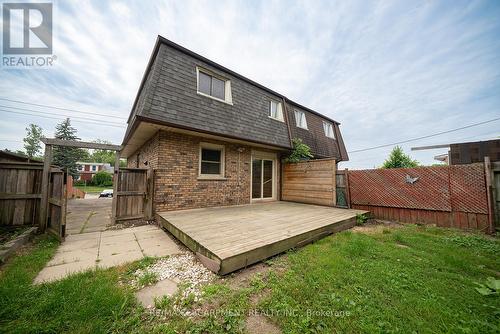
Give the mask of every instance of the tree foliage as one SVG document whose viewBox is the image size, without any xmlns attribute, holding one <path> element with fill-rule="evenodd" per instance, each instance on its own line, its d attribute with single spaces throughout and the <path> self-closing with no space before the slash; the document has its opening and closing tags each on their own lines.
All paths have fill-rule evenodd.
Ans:
<svg viewBox="0 0 500 334">
<path fill-rule="evenodd" d="M 382 168 L 411 168 L 419 166 L 418 160 L 413 160 L 409 155 L 405 154 L 402 148 L 396 145 L 391 152 L 387 160 L 383 163 Z"/>
<path fill-rule="evenodd" d="M 116 152 L 111 150 L 105 150 L 95 149 L 86 157 L 85 157 L 83 161 L 90 162 L 108 163 L 112 166 L 114 166 L 116 154 Z M 92 142 L 103 144 L 111 144 L 111 142 L 105 140 L 97 139 Z"/>
<path fill-rule="evenodd" d="M 112 176 L 110 173 L 103 171 L 98 171 L 92 178 L 92 184 L 95 186 L 111 186 L 113 185 Z"/>
<path fill-rule="evenodd" d="M 72 147 L 54 146 L 54 152 L 53 163 L 58 166 L 64 170 L 67 169 L 69 174 L 75 178 L 78 176 L 77 164 L 75 163 L 85 157 L 86 151 L 82 149 Z M 77 135 L 77 129 L 71 126 L 71 122 L 69 118 L 67 118 L 60 123 L 56 125 L 55 138 L 59 139 L 68 140 L 81 140 Z"/>
<path fill-rule="evenodd" d="M 308 160 L 314 157 L 309 146 L 303 143 L 301 139 L 297 138 L 292 139 L 293 148 L 291 153 L 285 160 L 285 162 L 289 163 L 293 163 Z"/>
<path fill-rule="evenodd" d="M 40 156 L 41 150 L 41 139 L 43 135 L 42 128 L 39 126 L 34 124 L 30 124 L 26 129 L 27 133 L 25 138 L 23 138 L 25 152 L 29 159 Z"/>
</svg>

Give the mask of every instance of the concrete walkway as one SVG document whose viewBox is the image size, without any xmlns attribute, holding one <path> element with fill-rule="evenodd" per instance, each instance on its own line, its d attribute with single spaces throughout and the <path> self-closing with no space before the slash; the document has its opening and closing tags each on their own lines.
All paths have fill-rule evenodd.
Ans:
<svg viewBox="0 0 500 334">
<path fill-rule="evenodd" d="M 138 260 L 146 256 L 165 256 L 181 253 L 181 249 L 162 229 L 152 225 L 131 228 L 69 235 L 59 247 L 54 257 L 38 275 L 35 279 L 34 283 L 50 282 L 63 278 L 72 273 L 98 268 L 106 268 L 119 265 Z"/>
<path fill-rule="evenodd" d="M 111 224 L 111 216 L 112 198 L 99 198 L 89 199 L 74 199 L 68 200 L 67 208 L 66 231 L 66 235 L 71 235 L 83 233 L 104 231 L 107 226 Z"/>
</svg>

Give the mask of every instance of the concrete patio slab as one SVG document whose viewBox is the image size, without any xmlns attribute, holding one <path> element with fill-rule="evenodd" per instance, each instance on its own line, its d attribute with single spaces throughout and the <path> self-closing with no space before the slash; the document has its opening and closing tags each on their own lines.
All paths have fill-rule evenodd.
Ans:
<svg viewBox="0 0 500 334">
<path fill-rule="evenodd" d="M 144 288 L 135 293 L 136 297 L 141 303 L 145 308 L 154 306 L 155 298 L 160 298 L 164 296 L 172 296 L 178 291 L 177 283 L 169 279 L 164 280 L 160 281 L 153 285 Z"/>
<path fill-rule="evenodd" d="M 152 225 L 147 225 L 128 229 L 77 234 L 68 236 L 58 249 L 53 257 L 35 279 L 34 283 L 49 282 L 63 278 L 72 273 L 99 268 L 107 268 L 124 264 L 138 260 L 146 256 L 155 256 L 159 257 L 181 253 L 181 249 L 162 229 Z"/>
</svg>

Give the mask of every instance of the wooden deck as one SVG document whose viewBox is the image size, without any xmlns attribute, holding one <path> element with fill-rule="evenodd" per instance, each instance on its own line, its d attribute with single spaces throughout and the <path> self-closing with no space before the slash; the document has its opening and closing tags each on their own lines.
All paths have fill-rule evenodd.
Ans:
<svg viewBox="0 0 500 334">
<path fill-rule="evenodd" d="M 295 247 L 302 246 L 329 234 L 347 229 L 355 225 L 356 214 L 368 212 L 361 210 L 354 210 L 288 202 L 270 202 L 266 203 L 226 207 L 209 208 L 164 212 L 157 213 L 157 218 L 165 228 L 195 253 L 209 269 L 219 274 L 224 275 Z"/>
</svg>

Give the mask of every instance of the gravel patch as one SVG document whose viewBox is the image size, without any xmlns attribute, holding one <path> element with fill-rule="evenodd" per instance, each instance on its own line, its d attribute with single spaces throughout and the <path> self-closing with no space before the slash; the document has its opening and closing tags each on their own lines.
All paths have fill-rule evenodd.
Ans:
<svg viewBox="0 0 500 334">
<path fill-rule="evenodd" d="M 202 265 L 192 253 L 187 252 L 179 255 L 172 255 L 167 258 L 158 260 L 157 262 L 147 268 L 138 270 L 135 273 L 136 278 L 141 276 L 146 272 L 150 272 L 156 274 L 158 281 L 169 279 L 185 286 L 186 288 L 182 290 L 182 298 L 188 298 L 191 294 L 194 295 L 194 301 L 198 301 L 201 296 L 201 285 L 205 284 L 214 280 L 217 276 Z"/>
</svg>

